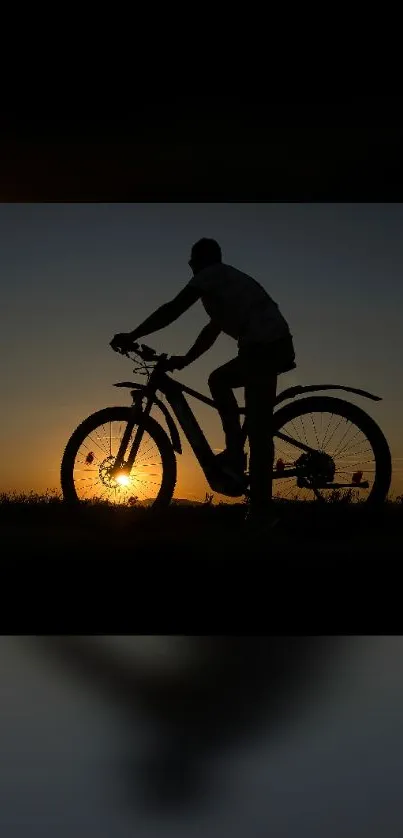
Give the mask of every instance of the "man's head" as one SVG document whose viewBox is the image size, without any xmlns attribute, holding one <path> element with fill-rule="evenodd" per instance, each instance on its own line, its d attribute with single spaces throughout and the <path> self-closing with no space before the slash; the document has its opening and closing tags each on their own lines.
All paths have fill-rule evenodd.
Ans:
<svg viewBox="0 0 403 838">
<path fill-rule="evenodd" d="M 205 268 L 211 265 L 222 261 L 222 255 L 220 246 L 214 239 L 202 238 L 192 246 L 191 257 L 189 261 L 189 265 L 195 275 L 196 274 Z"/>
</svg>

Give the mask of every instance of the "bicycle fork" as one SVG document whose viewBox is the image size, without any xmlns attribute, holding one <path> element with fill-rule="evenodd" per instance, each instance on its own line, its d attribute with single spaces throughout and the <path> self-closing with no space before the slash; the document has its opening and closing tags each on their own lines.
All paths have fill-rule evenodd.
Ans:
<svg viewBox="0 0 403 838">
<path fill-rule="evenodd" d="M 114 465 L 111 471 L 111 476 L 116 477 L 117 473 L 129 475 L 132 468 L 142 440 L 146 420 L 150 414 L 153 404 L 153 398 L 154 394 L 152 393 L 146 396 L 142 394 L 136 399 L 131 408 L 132 414 L 128 422 L 122 438 Z M 138 426 L 127 461 L 125 462 L 125 456 L 127 447 L 134 427 L 138 420 Z M 143 399 L 147 399 L 144 409 L 143 407 Z"/>
</svg>

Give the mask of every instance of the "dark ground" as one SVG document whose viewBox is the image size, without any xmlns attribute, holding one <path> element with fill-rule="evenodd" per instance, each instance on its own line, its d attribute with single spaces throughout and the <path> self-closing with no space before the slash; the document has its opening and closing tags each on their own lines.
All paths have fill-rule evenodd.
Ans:
<svg viewBox="0 0 403 838">
<path fill-rule="evenodd" d="M 331 504 L 318 508 L 316 504 L 301 509 L 293 505 L 283 510 L 281 523 L 268 539 L 249 535 L 244 527 L 244 505 L 172 507 L 164 512 L 92 506 L 71 509 L 55 498 L 4 498 L 0 504 L 0 522 L 2 537 L 2 602 L 0 626 L 7 633 L 171 633 L 175 634 L 282 633 L 378 633 L 401 632 L 401 572 L 403 503 L 388 503 L 376 514 L 364 506 Z"/>
<path fill-rule="evenodd" d="M 158 512 L 145 508 L 131 509 L 99 504 L 87 505 L 77 508 L 67 506 L 52 494 L 41 496 L 33 493 L 29 495 L 0 496 L 0 521 L 3 537 L 17 550 L 40 550 L 49 556 L 68 551 L 72 558 L 79 558 L 84 550 L 95 557 L 124 555 L 134 561 L 141 560 L 145 550 L 153 554 L 160 553 L 162 558 L 172 554 L 172 550 L 195 552 L 209 558 L 214 553 L 226 558 L 273 558 L 285 553 L 296 556 L 309 551 L 313 556 L 324 550 L 341 558 L 354 557 L 364 559 L 375 545 L 391 553 L 400 549 L 403 523 L 403 502 L 387 502 L 381 510 L 373 511 L 364 505 L 335 503 L 317 504 L 274 504 L 281 522 L 267 539 L 249 532 L 244 523 L 246 506 L 242 504 L 224 504 L 172 505 L 169 509 Z"/>
</svg>

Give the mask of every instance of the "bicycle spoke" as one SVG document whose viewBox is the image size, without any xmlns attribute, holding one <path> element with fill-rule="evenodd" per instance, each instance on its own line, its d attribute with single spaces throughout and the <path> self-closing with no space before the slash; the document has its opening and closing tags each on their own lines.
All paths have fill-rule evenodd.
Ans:
<svg viewBox="0 0 403 838">
<path fill-rule="evenodd" d="M 344 417 L 342 417 L 331 435 L 327 441 L 328 446 L 329 445 L 334 436 Z"/>
<path fill-rule="evenodd" d="M 146 495 L 140 487 L 136 487 L 136 491 L 137 489 L 143 496 L 145 500 L 149 500 L 149 496 Z"/>
<path fill-rule="evenodd" d="M 358 456 L 363 456 L 367 453 L 369 453 L 372 449 L 367 448 L 363 450 L 359 450 L 351 452 L 350 453 L 348 458 L 346 459 Z"/>
<path fill-rule="evenodd" d="M 288 451 L 284 451 L 284 449 L 278 446 L 276 450 L 277 450 L 277 454 L 280 454 L 280 458 L 284 460 L 282 461 L 285 461 L 289 455 L 289 453 Z M 277 458 L 278 459 L 279 459 L 278 455 Z"/>
<path fill-rule="evenodd" d="M 327 435 L 327 433 L 334 415 L 335 414 L 331 414 L 331 416 L 325 433 L 324 437 L 322 441 L 322 450 L 326 449 L 325 448 L 325 442 Z"/>
<path fill-rule="evenodd" d="M 154 441 L 151 445 L 144 453 L 148 453 L 148 450 L 149 452 L 154 445 L 155 448 L 155 444 Z M 134 439 L 135 434 L 134 432 L 130 441 L 130 443 L 131 445 Z"/>
<path fill-rule="evenodd" d="M 108 444 L 106 437 L 107 439 L 107 434 L 105 430 L 105 426 L 103 425 L 102 424 L 103 436 L 103 442 L 102 446 L 104 451 L 105 449 L 106 454 L 109 455 Z M 102 439 L 98 433 L 98 437 L 100 440 Z"/>
<path fill-rule="evenodd" d="M 159 483 L 155 481 L 144 481 L 137 477 L 134 477 L 133 480 L 137 483 L 135 484 L 140 483 L 146 486 L 150 485 L 154 485 L 159 486 Z"/>
<path fill-rule="evenodd" d="M 130 475 L 124 473 L 124 461 L 122 477 L 127 483 L 119 484 L 119 476 L 113 472 L 113 466 L 127 425 L 121 421 L 111 421 L 91 431 L 81 444 L 76 456 L 74 468 L 74 480 L 78 497 L 84 499 L 106 500 L 113 504 L 132 505 L 134 497 L 140 496 L 140 503 L 154 500 L 160 491 L 163 471 L 161 457 L 156 442 L 145 430 Z M 137 428 L 133 428 L 125 456 L 127 458 L 136 434 Z M 90 453 L 92 457 L 87 469 L 87 459 Z"/>
<path fill-rule="evenodd" d="M 342 438 L 339 442 L 339 446 L 341 446 L 343 443 L 346 436 L 349 432 L 351 429 L 352 425 L 349 419 L 347 423 L 347 428 Z M 335 453 L 335 456 L 339 455 L 342 449 L 339 447 Z"/>
<path fill-rule="evenodd" d="M 82 443 L 89 452 L 91 452 L 93 449 L 95 444 L 104 454 L 105 452 L 103 448 L 95 441 L 97 440 L 92 440 L 93 444 L 92 446 L 89 445 L 84 442 Z M 88 440 L 91 440 L 91 436 L 90 437 L 89 435 Z"/>
<path fill-rule="evenodd" d="M 319 450 L 320 446 L 319 441 L 317 433 L 316 428 L 312 414 L 312 412 L 310 415 L 316 439 L 318 448 Z"/>
<path fill-rule="evenodd" d="M 154 452 L 153 453 L 148 456 L 150 457 L 141 457 L 138 461 L 140 463 L 145 462 L 153 458 L 154 458 L 155 455 Z M 137 461 L 137 457 L 136 460 Z"/>
<path fill-rule="evenodd" d="M 305 440 L 306 445 L 308 445 L 308 442 L 307 438 L 304 424 L 302 415 L 301 417 L 300 417 L 303 430 L 304 438 L 304 442 Z"/>
<path fill-rule="evenodd" d="M 348 446 L 353 442 L 361 431 L 358 429 L 354 435 L 353 435 L 348 443 L 343 446 L 343 448 L 338 451 L 338 455 L 339 455 L 343 454 L 347 449 L 348 451 Z"/>
<path fill-rule="evenodd" d="M 298 437 L 299 441 L 302 442 L 302 440 L 299 434 L 298 433 L 298 432 L 295 428 L 295 432 Z M 293 429 L 294 427 L 294 422 L 293 420 L 290 424 Z"/>
<path fill-rule="evenodd" d="M 348 461 L 337 462 L 337 466 L 348 468 L 349 471 L 357 471 L 366 464 L 373 463 L 373 458 L 363 460 L 363 459 L 356 460 L 352 462 Z"/>
</svg>

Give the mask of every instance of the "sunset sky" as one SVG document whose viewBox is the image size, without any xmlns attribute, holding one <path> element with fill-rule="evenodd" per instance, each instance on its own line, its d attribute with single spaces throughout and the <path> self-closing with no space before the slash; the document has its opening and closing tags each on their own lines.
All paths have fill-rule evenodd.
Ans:
<svg viewBox="0 0 403 838">
<path fill-rule="evenodd" d="M 336 383 L 360 387 L 383 397 L 381 404 L 351 397 L 378 421 L 391 446 L 394 472 L 392 492 L 403 493 L 403 282 L 403 209 L 401 204 L 4 204 L 0 205 L 1 248 L 0 253 L 2 367 L 1 372 L 1 490 L 36 491 L 59 487 L 59 467 L 64 446 L 77 424 L 90 413 L 109 405 L 131 401 L 111 384 L 132 377 L 131 363 L 112 352 L 108 344 L 115 332 L 131 330 L 158 306 L 172 298 L 191 277 L 187 263 L 192 243 L 204 235 L 220 241 L 225 261 L 254 276 L 278 302 L 292 329 L 297 357 L 298 369 L 280 379 L 280 388 L 293 384 Z M 199 302 L 177 323 L 145 340 L 158 350 L 179 355 L 186 352 L 207 319 Z M 208 372 L 236 354 L 235 342 L 222 336 L 210 352 L 176 377 L 206 393 Z M 177 497 L 201 498 L 208 489 L 204 477 L 185 444 L 183 457 L 179 457 Z M 223 447 L 222 430 L 211 408 L 193 405 L 213 448 Z"/>
</svg>

